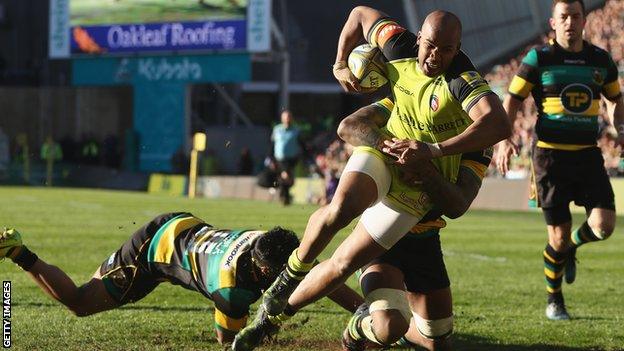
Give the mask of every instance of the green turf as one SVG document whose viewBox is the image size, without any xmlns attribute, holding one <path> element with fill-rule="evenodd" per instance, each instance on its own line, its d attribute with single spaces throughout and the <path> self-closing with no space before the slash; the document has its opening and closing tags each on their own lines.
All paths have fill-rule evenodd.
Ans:
<svg viewBox="0 0 624 351">
<path fill-rule="evenodd" d="M 202 4 L 197 0 L 71 0 L 70 4 L 71 20 L 72 25 L 122 24 L 131 23 L 143 23 L 177 21 L 189 21 L 217 19 L 237 19 L 244 18 L 247 0 L 204 0 Z"/>
<path fill-rule="evenodd" d="M 621 225 L 609 242 L 587 245 L 578 252 L 580 261 L 577 283 L 564 289 L 570 313 L 576 318 L 569 322 L 551 322 L 544 319 L 545 293 L 541 252 L 545 243 L 545 229 L 539 212 L 526 213 L 473 211 L 450 224 L 442 236 L 447 265 L 453 286 L 456 319 L 454 336 L 456 350 L 507 350 L 511 351 L 582 350 L 624 350 L 624 308 L 623 297 L 624 266 L 622 262 L 624 243 Z M 301 233 L 313 206 L 294 206 L 286 208 L 273 204 L 246 201 L 170 198 L 137 193 L 88 190 L 0 187 L 1 206 L 0 225 L 18 227 L 30 248 L 45 260 L 62 268 L 77 282 L 84 282 L 107 257 L 140 225 L 161 212 L 187 210 L 217 226 L 232 227 L 266 228 L 279 224 Z M 214 338 L 211 302 L 200 295 L 171 285 L 162 285 L 142 301 L 116 310 L 85 318 L 76 318 L 48 298 L 14 265 L 7 261 L 0 263 L 0 280 L 11 280 L 13 285 L 13 349 L 22 350 L 221 350 Z M 338 350 L 339 335 L 350 315 L 325 299 L 300 312 L 284 329 L 277 344 L 260 348 L 264 350 Z M 581 217 L 575 217 L 575 223 L 580 223 Z"/>
</svg>

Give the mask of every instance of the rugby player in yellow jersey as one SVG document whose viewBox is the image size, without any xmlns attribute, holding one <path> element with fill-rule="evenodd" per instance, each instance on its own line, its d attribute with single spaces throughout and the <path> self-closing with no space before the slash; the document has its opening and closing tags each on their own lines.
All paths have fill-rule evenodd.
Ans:
<svg viewBox="0 0 624 351">
<path fill-rule="evenodd" d="M 114 253 L 101 264 L 89 282 L 79 287 L 58 267 L 48 264 L 23 245 L 20 233 L 14 229 L 5 229 L 0 235 L 0 260 L 8 257 L 23 269 L 48 296 L 61 303 L 77 316 L 82 317 L 109 310 L 140 300 L 149 294 L 162 282 L 166 281 L 200 293 L 214 302 L 215 308 L 214 320 L 217 339 L 220 343 L 232 342 L 236 332 L 246 324 L 250 305 L 254 303 L 280 272 L 293 249 L 297 247 L 299 241 L 293 232 L 279 227 L 266 231 L 217 229 L 188 213 L 169 213 L 158 216 L 139 229 Z M 345 286 L 329 297 L 352 313 L 364 300 L 350 288 Z"/>
<path fill-rule="evenodd" d="M 570 318 L 565 305 L 561 287 L 563 276 L 568 283 L 572 283 L 576 276 L 576 264 L 575 257 L 577 248 L 585 243 L 605 240 L 613 233 L 616 219 L 614 193 L 608 176 L 605 170 L 601 151 L 596 145 L 599 128 L 600 94 L 604 97 L 607 115 L 618 132 L 618 144 L 624 148 L 624 106 L 618 79 L 618 70 L 609 53 L 583 40 L 583 29 L 586 22 L 584 2 L 580 0 L 553 0 L 551 25 L 556 37 L 545 45 L 531 50 L 523 60 L 518 72 L 511 82 L 504 105 L 512 124 L 524 100 L 531 92 L 537 105 L 538 117 L 535 129 L 537 137 L 532 154 L 533 178 L 537 194 L 538 205 L 542 208 L 548 231 L 548 242 L 543 253 L 547 295 L 546 317 L 552 320 L 566 320 Z M 509 158 L 518 151 L 511 140 L 500 143 L 497 154 L 497 166 L 503 175 L 507 170 Z M 572 219 L 569 207 L 571 201 L 586 208 L 587 220 L 572 232 Z"/>
<path fill-rule="evenodd" d="M 360 6 L 352 11 L 341 33 L 334 71 L 336 78 L 344 85 L 355 80 L 344 62 L 351 50 L 365 38 L 373 45 L 379 47 L 388 61 L 387 68 L 395 105 L 383 131 L 372 135 L 366 146 L 356 149 L 343 172 L 336 192 L 330 204 L 315 211 L 309 219 L 301 245 L 290 257 L 287 267 L 263 296 L 263 306 L 269 317 L 259 318 L 238 334 L 234 350 L 252 350 L 264 336 L 262 330 L 293 314 L 299 309 L 332 291 L 357 269 L 389 249 L 431 209 L 432 205 L 421 185 L 407 184 L 402 180 L 401 173 L 408 173 L 421 162 L 433 158 L 432 162 L 445 178 L 452 182 L 456 181 L 461 159 L 460 153 L 482 150 L 509 136 L 510 128 L 500 101 L 481 77 L 465 54 L 459 50 L 462 25 L 456 16 L 448 12 L 436 11 L 427 16 L 417 37 L 384 14 L 374 9 Z M 351 235 L 341 244 L 332 257 L 312 270 L 313 262 L 336 233 L 361 214 L 361 218 Z M 396 157 L 395 163 L 390 156 Z"/>
<path fill-rule="evenodd" d="M 453 320 L 451 289 L 441 250 L 439 232 L 447 224 L 441 215 L 451 218 L 456 218 L 464 214 L 477 194 L 492 157 L 492 147 L 485 151 L 463 154 L 456 183 L 451 183 L 438 172 L 431 162 L 422 162 L 412 175 L 420 182 L 435 206 L 425 217 L 388 251 L 364 267 L 360 276 L 360 284 L 366 301 L 353 316 L 343 334 L 343 349 L 347 351 L 364 350 L 368 341 L 382 345 L 388 345 L 401 338 L 395 345 L 406 347 L 422 346 L 430 350 L 442 350 L 450 348 Z M 356 111 L 341 122 L 341 137 L 350 144 L 359 145 L 366 143 L 365 136 L 384 125 L 394 107 L 391 99 L 387 98 Z"/>
</svg>

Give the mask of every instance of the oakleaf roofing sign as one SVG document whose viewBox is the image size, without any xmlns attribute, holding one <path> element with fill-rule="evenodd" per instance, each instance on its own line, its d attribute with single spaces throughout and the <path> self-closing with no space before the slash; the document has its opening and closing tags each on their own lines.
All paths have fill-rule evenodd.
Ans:
<svg viewBox="0 0 624 351">
<path fill-rule="evenodd" d="M 50 0 L 50 47 L 49 54 L 51 58 L 65 58 L 76 55 L 90 55 L 160 53 L 226 51 L 261 52 L 270 50 L 271 0 L 190 0 L 182 1 L 160 0 L 145 1 L 135 0 L 104 1 L 84 0 Z"/>
</svg>

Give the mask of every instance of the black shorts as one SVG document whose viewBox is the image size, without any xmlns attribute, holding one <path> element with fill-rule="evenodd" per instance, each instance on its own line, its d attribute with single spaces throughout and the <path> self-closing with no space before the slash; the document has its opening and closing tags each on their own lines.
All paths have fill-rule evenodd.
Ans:
<svg viewBox="0 0 624 351">
<path fill-rule="evenodd" d="M 391 265 L 402 271 L 404 275 L 404 280 L 407 291 L 417 293 L 426 293 L 432 291 L 450 287 L 450 283 L 443 258 L 439 234 L 434 232 L 419 234 L 407 234 L 389 250 L 371 263 L 382 263 Z"/>
<path fill-rule="evenodd" d="M 137 301 L 141 299 L 154 290 L 159 283 L 163 280 L 162 274 L 154 267 L 148 263 L 147 254 L 150 242 L 160 227 L 173 218 L 184 213 L 169 213 L 158 216 L 139 229 L 122 245 L 120 249 L 111 255 L 108 259 L 104 261 L 100 267 L 100 273 L 104 284 L 108 293 L 121 305 Z"/>
<path fill-rule="evenodd" d="M 572 200 L 576 205 L 582 206 L 589 210 L 593 208 L 601 208 L 615 210 L 614 193 L 608 176 L 604 167 L 604 161 L 600 149 L 596 147 L 575 151 L 567 151 L 535 147 L 532 158 L 534 173 L 534 180 L 537 193 L 538 205 L 544 209 L 547 224 L 560 224 L 571 219 L 568 208 Z"/>
</svg>

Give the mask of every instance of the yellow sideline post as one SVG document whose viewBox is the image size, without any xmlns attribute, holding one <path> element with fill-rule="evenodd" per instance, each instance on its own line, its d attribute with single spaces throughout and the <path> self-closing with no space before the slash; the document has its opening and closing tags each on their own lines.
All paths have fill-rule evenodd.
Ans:
<svg viewBox="0 0 624 351">
<path fill-rule="evenodd" d="M 198 155 L 199 151 L 204 151 L 206 146 L 206 134 L 202 133 L 195 133 L 193 137 L 193 148 L 191 152 L 190 166 L 189 175 L 189 180 L 188 197 L 192 199 L 195 197 L 196 190 L 197 167 L 198 159 Z"/>
</svg>

